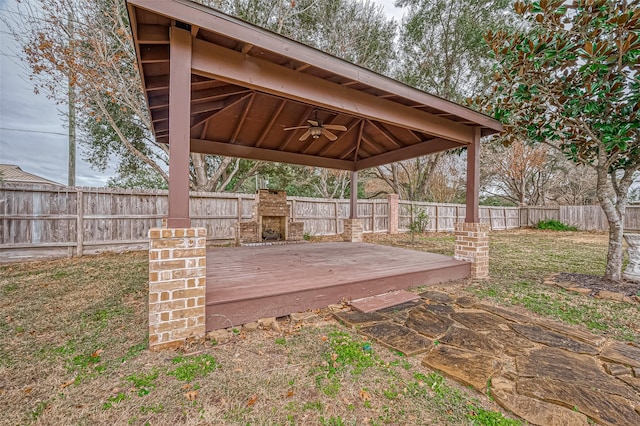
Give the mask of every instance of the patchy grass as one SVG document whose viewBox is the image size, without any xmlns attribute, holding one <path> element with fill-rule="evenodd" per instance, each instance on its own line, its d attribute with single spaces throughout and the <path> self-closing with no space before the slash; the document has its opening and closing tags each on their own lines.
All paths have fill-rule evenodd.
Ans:
<svg viewBox="0 0 640 426">
<path fill-rule="evenodd" d="M 1 424 L 105 424 L 203 424 L 356 425 L 411 424 L 440 425 L 516 425 L 521 423 L 506 416 L 492 400 L 421 366 L 421 357 L 404 357 L 358 335 L 319 312 L 323 321 L 301 328 L 282 321 L 281 332 L 230 330 L 221 342 L 204 342 L 191 349 L 194 353 L 152 352 L 147 351 L 147 253 L 129 253 L 5 266 L 0 268 L 0 395 Z M 520 306 L 515 309 L 588 326 L 596 332 L 624 340 L 639 341 L 640 316 L 637 306 L 591 299 L 541 284 L 544 276 L 552 272 L 603 273 L 606 250 L 606 235 L 575 232 L 562 233 L 526 230 L 492 233 L 491 238 L 491 280 L 477 284 L 461 282 L 445 286 L 461 294 L 471 294 L 495 304 Z M 410 248 L 449 254 L 453 252 L 453 235 L 442 233 L 419 236 Z M 369 241 L 408 247 L 409 235 L 391 236 L 365 236 Z"/>
<path fill-rule="evenodd" d="M 407 358 L 366 339 L 320 312 L 324 318 L 318 324 L 299 327 L 282 321 L 282 332 L 264 331 L 249 333 L 239 328 L 230 331 L 222 342 L 203 342 L 192 348 L 193 354 L 168 352 L 152 353 L 147 350 L 147 253 L 124 254 L 9 265 L 0 268 L 0 410 L 3 414 L 0 424 L 40 424 L 55 425 L 78 424 L 187 424 L 295 424 L 359 425 L 408 424 L 468 425 L 484 412 L 503 418 L 500 409 L 485 396 L 451 382 L 421 366 L 421 357 Z"/>
</svg>

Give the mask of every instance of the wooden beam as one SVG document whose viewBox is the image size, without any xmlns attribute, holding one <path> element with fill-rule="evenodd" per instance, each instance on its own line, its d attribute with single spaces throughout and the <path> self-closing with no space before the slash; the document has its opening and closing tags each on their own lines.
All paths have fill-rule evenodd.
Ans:
<svg viewBox="0 0 640 426">
<path fill-rule="evenodd" d="M 224 85 L 226 86 L 197 90 L 192 90 L 192 102 L 198 102 L 211 100 L 215 100 L 223 98 L 234 95 L 243 94 L 251 91 L 245 88 L 233 85 Z"/>
<path fill-rule="evenodd" d="M 435 139 L 429 141 L 423 142 L 396 150 L 373 156 L 356 162 L 356 170 L 360 170 L 404 160 L 450 149 L 459 148 L 464 145 L 447 140 L 441 139 Z"/>
<path fill-rule="evenodd" d="M 350 161 L 329 158 L 325 158 L 295 153 L 267 149 L 221 142 L 196 139 L 191 139 L 191 151 L 200 153 L 226 156 L 264 161 L 278 162 L 344 170 L 354 170 L 354 162 Z"/>
<path fill-rule="evenodd" d="M 332 147 L 341 142 L 341 140 L 345 138 L 348 133 L 355 128 L 358 124 L 362 122 L 363 121 L 357 119 L 352 121 L 348 126 L 346 131 L 340 133 L 338 137 L 335 141 L 330 141 L 317 155 L 322 156 L 328 152 Z"/>
<path fill-rule="evenodd" d="M 408 107 L 309 75 L 300 73 L 264 60 L 244 55 L 239 52 L 196 39 L 193 43 L 192 73 L 202 75 L 305 103 L 310 103 L 330 110 L 344 113 L 418 131 L 464 144 L 471 143 L 473 136 L 473 129 L 428 113 Z"/>
<path fill-rule="evenodd" d="M 364 128 L 365 123 L 363 119 L 360 123 L 360 127 L 357 142 L 355 149 L 354 157 L 354 161 L 358 162 L 358 156 L 360 147 L 362 140 Z"/>
<path fill-rule="evenodd" d="M 167 227 L 172 228 L 190 228 L 189 203 L 189 174 L 190 144 L 190 92 L 192 38 L 190 32 L 172 26 L 170 33 L 171 68 L 169 94 L 169 179 L 168 214 Z"/>
<path fill-rule="evenodd" d="M 385 136 L 385 138 L 389 140 L 392 144 L 398 148 L 402 148 L 403 146 L 396 140 L 394 136 L 389 133 L 386 129 L 377 125 L 373 122 L 371 120 L 367 120 L 368 124 L 369 124 Z"/>
<path fill-rule="evenodd" d="M 231 137 L 228 143 L 235 143 L 244 123 L 249 112 L 252 106 L 253 102 L 255 98 L 255 93 L 252 93 L 249 98 L 246 106 L 245 104 L 244 110 L 241 115 L 238 121 Z"/>
<path fill-rule="evenodd" d="M 268 133 L 271 129 L 284 108 L 287 102 L 286 100 L 281 100 L 278 106 L 267 124 L 263 129 L 258 139 L 256 140 L 255 147 L 258 148 L 261 146 Z"/>
<path fill-rule="evenodd" d="M 350 219 L 357 219 L 358 217 L 357 209 L 358 191 L 358 171 L 351 171 L 350 190 Z M 375 209 L 375 203 L 372 207 Z"/>
<path fill-rule="evenodd" d="M 217 109 L 209 110 L 208 111 L 212 111 L 212 114 L 195 120 L 192 124 L 192 127 L 199 125 L 199 124 L 212 118 L 216 115 L 225 111 L 234 106 L 238 103 L 243 101 L 251 95 L 250 93 L 243 96 L 241 95 L 237 95 L 227 99 L 219 101 L 214 101 L 220 103 L 221 107 Z M 192 113 L 196 112 L 198 113 L 207 111 L 200 111 L 197 108 L 198 105 L 194 105 L 192 108 Z"/>
<path fill-rule="evenodd" d="M 142 48 L 140 54 L 140 60 L 142 64 L 149 63 L 165 62 L 169 61 L 169 46 L 165 45 L 150 45 Z"/>
<path fill-rule="evenodd" d="M 480 170 L 480 146 L 481 128 L 476 126 L 474 133 L 474 143 L 467 146 L 467 177 L 466 200 L 466 215 L 465 222 L 470 223 L 480 223 L 479 212 L 479 204 Z"/>
</svg>

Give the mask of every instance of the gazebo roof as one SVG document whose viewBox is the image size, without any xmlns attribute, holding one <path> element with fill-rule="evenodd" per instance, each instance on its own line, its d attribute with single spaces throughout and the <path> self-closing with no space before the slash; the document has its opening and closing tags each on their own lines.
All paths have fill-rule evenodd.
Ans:
<svg viewBox="0 0 640 426">
<path fill-rule="evenodd" d="M 174 27 L 191 32 L 190 151 L 195 152 L 355 171 L 445 150 L 462 147 L 477 141 L 476 127 L 483 136 L 502 131 L 501 123 L 465 107 L 437 97 L 189 0 L 127 0 L 138 61 L 156 140 L 169 144 L 170 28 Z M 333 142 L 323 136 L 300 141 L 304 129 L 285 131 L 287 127 L 302 126 L 315 117 L 327 124 L 344 125 L 348 130 L 336 133 L 339 138 Z"/>
</svg>

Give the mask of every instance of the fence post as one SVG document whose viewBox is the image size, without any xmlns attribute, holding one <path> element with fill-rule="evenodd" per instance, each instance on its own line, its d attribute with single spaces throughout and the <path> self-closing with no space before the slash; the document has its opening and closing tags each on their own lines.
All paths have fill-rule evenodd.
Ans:
<svg viewBox="0 0 640 426">
<path fill-rule="evenodd" d="M 526 206 L 520 206 L 519 215 L 520 222 L 519 227 L 521 228 L 530 226 L 529 225 L 529 214 L 528 207 Z"/>
<path fill-rule="evenodd" d="M 335 230 L 336 228 L 335 234 L 338 235 L 340 234 L 339 229 L 339 205 L 338 200 L 336 200 L 334 201 L 335 221 Z"/>
<path fill-rule="evenodd" d="M 76 209 L 77 214 L 76 233 L 77 246 L 76 247 L 76 256 L 83 256 L 83 248 L 84 226 L 84 212 L 83 191 L 77 188 L 76 193 Z"/>
<path fill-rule="evenodd" d="M 435 232 L 438 232 L 439 230 L 439 211 L 437 203 L 435 206 Z"/>
<path fill-rule="evenodd" d="M 373 234 L 377 233 L 376 232 L 376 211 L 377 205 L 376 200 L 372 200 L 371 204 L 372 206 L 372 224 L 371 229 Z"/>
</svg>

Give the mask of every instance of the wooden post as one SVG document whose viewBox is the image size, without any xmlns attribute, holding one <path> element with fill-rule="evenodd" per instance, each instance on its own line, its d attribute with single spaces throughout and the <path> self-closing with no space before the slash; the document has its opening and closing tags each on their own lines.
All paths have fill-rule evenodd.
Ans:
<svg viewBox="0 0 640 426">
<path fill-rule="evenodd" d="M 338 235 L 340 234 L 339 227 L 339 204 L 338 200 L 335 200 L 334 202 L 335 222 L 335 234 Z"/>
<path fill-rule="evenodd" d="M 83 256 L 83 248 L 84 226 L 84 211 L 83 194 L 82 190 L 78 189 L 76 191 L 76 208 L 77 213 L 76 234 L 77 243 L 76 250 L 76 256 Z"/>
<path fill-rule="evenodd" d="M 438 206 L 436 203 L 435 208 L 435 232 L 438 232 L 439 230 L 439 226 L 438 222 L 439 218 L 439 213 Z"/>
<path fill-rule="evenodd" d="M 480 141 L 481 131 L 480 127 L 474 127 L 474 139 L 472 143 L 467 146 L 467 178 L 466 182 L 467 186 L 466 191 L 466 223 L 480 223 L 479 212 L 479 186 L 480 176 L 479 172 L 480 160 Z"/>
<path fill-rule="evenodd" d="M 350 219 L 357 219 L 358 217 L 357 209 L 358 191 L 358 171 L 352 171 L 351 173 L 350 190 L 351 194 L 350 195 Z"/>
<path fill-rule="evenodd" d="M 170 76 L 169 99 L 169 211 L 167 223 L 168 228 L 190 228 L 189 203 L 189 169 L 190 147 L 190 115 L 192 39 L 189 31 L 175 27 L 170 28 Z"/>
<path fill-rule="evenodd" d="M 375 234 L 376 232 L 376 212 L 377 204 L 376 200 L 372 200 L 372 227 L 371 225 L 372 233 Z"/>
</svg>

